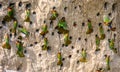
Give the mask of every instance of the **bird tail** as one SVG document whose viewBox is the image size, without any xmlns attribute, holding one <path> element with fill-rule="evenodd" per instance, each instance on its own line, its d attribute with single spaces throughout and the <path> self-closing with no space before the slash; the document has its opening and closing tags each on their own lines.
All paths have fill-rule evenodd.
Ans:
<svg viewBox="0 0 120 72">
<path fill-rule="evenodd" d="M 30 17 L 26 17 L 27 18 L 23 21 L 27 22 L 30 22 Z"/>
<path fill-rule="evenodd" d="M 87 34 L 91 34 L 93 31 L 93 29 L 88 29 L 86 33 Z"/>
<path fill-rule="evenodd" d="M 4 48 L 11 49 L 11 45 L 8 43 L 9 44 L 5 43 L 1 46 Z"/>
<path fill-rule="evenodd" d="M 110 29 L 112 30 L 110 31 L 115 31 L 116 29 L 116 27 L 114 27 Z"/>
<path fill-rule="evenodd" d="M 21 57 L 25 57 L 24 53 L 19 51 L 17 51 L 18 56 Z"/>
<path fill-rule="evenodd" d="M 61 60 L 57 62 L 57 65 L 62 65 L 63 63 Z"/>
<path fill-rule="evenodd" d="M 86 58 L 82 58 L 81 57 L 80 62 L 87 62 Z"/>
<path fill-rule="evenodd" d="M 101 34 L 100 40 L 101 38 L 101 40 L 105 39 L 105 34 Z"/>
<path fill-rule="evenodd" d="M 65 45 L 67 45 L 71 44 L 71 40 L 67 40 L 65 43 Z"/>
</svg>

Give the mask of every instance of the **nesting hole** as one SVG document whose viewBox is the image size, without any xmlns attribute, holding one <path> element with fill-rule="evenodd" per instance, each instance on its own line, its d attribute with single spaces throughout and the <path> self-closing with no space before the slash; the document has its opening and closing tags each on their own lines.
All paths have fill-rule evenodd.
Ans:
<svg viewBox="0 0 120 72">
<path fill-rule="evenodd" d="M 110 32 L 110 29 L 108 29 L 107 32 Z"/>
<path fill-rule="evenodd" d="M 85 26 L 85 23 L 83 21 L 82 26 Z"/>
<path fill-rule="evenodd" d="M 29 4 L 26 4 L 26 9 L 30 8 L 31 7 L 31 3 L 27 3 Z"/>
<path fill-rule="evenodd" d="M 0 29 L 2 29 L 2 26 L 0 26 Z"/>
<path fill-rule="evenodd" d="M 52 32 L 52 37 L 54 34 L 54 32 Z"/>
<path fill-rule="evenodd" d="M 64 11 L 66 12 L 67 11 L 67 7 L 64 7 Z"/>
<path fill-rule="evenodd" d="M 104 5 L 104 9 L 107 9 L 108 3 L 109 2 L 105 2 Z"/>
<path fill-rule="evenodd" d="M 2 8 L 2 4 L 0 4 L 0 8 Z"/>
<path fill-rule="evenodd" d="M 65 61 L 65 58 L 62 58 L 62 61 Z"/>
<path fill-rule="evenodd" d="M 34 42 L 34 44 L 37 44 L 39 42 Z"/>
<path fill-rule="evenodd" d="M 6 21 L 3 20 L 2 23 L 4 25 L 6 25 Z"/>
<path fill-rule="evenodd" d="M 27 53 L 27 50 L 24 50 L 24 53 Z"/>
<path fill-rule="evenodd" d="M 62 48 L 63 47 L 66 45 L 62 44 Z"/>
<path fill-rule="evenodd" d="M 9 36 L 10 36 L 11 39 L 12 35 L 11 32 Z"/>
<path fill-rule="evenodd" d="M 79 37 L 78 40 L 81 40 L 81 37 Z"/>
<path fill-rule="evenodd" d="M 79 60 L 78 59 L 77 64 L 79 64 Z"/>
<path fill-rule="evenodd" d="M 72 39 L 72 36 L 68 37 L 71 39 Z"/>
<path fill-rule="evenodd" d="M 39 29 L 36 29 L 36 32 L 39 32 Z"/>
<path fill-rule="evenodd" d="M 85 38 L 86 43 L 87 42 L 87 38 Z"/>
<path fill-rule="evenodd" d="M 30 25 L 34 24 L 32 23 L 34 22 L 30 21 Z"/>
<path fill-rule="evenodd" d="M 112 6 L 112 11 L 116 11 L 115 10 L 117 3 L 114 3 Z"/>
<path fill-rule="evenodd" d="M 74 46 L 71 46 L 71 49 L 74 49 Z"/>
<path fill-rule="evenodd" d="M 20 1 L 18 4 L 19 8 L 20 7 L 22 6 L 22 2 Z"/>
<path fill-rule="evenodd" d="M 67 56 L 70 58 L 73 56 L 71 55 Z"/>
<path fill-rule="evenodd" d="M 99 11 L 96 15 L 97 16 L 101 15 L 100 14 Z"/>
<path fill-rule="evenodd" d="M 77 6 L 75 6 L 74 9 L 77 9 Z"/>
<path fill-rule="evenodd" d="M 34 44 L 30 44 L 30 47 L 34 46 L 32 45 Z"/>
<path fill-rule="evenodd" d="M 111 16 L 112 14 L 113 13 L 109 13 L 108 16 Z"/>
<path fill-rule="evenodd" d="M 76 22 L 74 22 L 73 25 L 75 28 L 77 26 Z"/>
<path fill-rule="evenodd" d="M 77 50 L 77 53 L 79 53 L 79 50 Z"/>
<path fill-rule="evenodd" d="M 41 54 L 39 54 L 39 57 L 41 57 Z"/>
<path fill-rule="evenodd" d="M 34 10 L 33 12 L 34 16 L 36 13 Z"/>
</svg>

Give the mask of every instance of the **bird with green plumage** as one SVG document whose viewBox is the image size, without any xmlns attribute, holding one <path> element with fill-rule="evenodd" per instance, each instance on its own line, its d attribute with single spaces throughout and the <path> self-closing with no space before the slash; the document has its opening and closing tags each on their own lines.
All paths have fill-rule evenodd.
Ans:
<svg viewBox="0 0 120 72">
<path fill-rule="evenodd" d="M 44 45 L 42 46 L 42 50 L 48 50 L 48 39 L 46 38 L 44 38 Z"/>
<path fill-rule="evenodd" d="M 105 16 L 104 14 L 103 19 L 104 24 L 108 26 L 108 25 L 111 21 L 111 20 L 106 14 Z"/>
<path fill-rule="evenodd" d="M 100 37 L 101 40 L 105 39 L 105 35 L 103 27 L 101 23 L 99 25 Z"/>
<path fill-rule="evenodd" d="M 47 24 L 44 24 L 42 28 L 42 32 L 40 34 L 43 36 L 47 34 L 48 33 L 48 29 Z"/>
<path fill-rule="evenodd" d="M 68 25 L 67 27 L 67 22 L 65 21 L 65 17 L 62 17 L 61 21 L 60 19 L 58 23 L 58 24 L 55 29 L 57 29 L 59 33 L 64 34 L 68 33 L 69 31 L 67 29 Z"/>
<path fill-rule="evenodd" d="M 56 18 L 57 18 L 59 14 L 58 13 L 55 9 L 54 7 L 52 11 L 51 10 L 51 15 L 50 20 L 56 20 Z"/>
<path fill-rule="evenodd" d="M 13 7 L 8 7 L 7 10 L 7 14 L 3 19 L 3 20 L 8 22 L 12 20 L 13 18 L 14 20 L 14 14 L 15 12 Z"/>
<path fill-rule="evenodd" d="M 112 25 L 112 20 L 115 18 L 111 19 L 110 20 L 109 16 L 105 15 L 103 17 L 103 21 L 105 25 L 107 25 L 110 29 L 111 31 L 115 31 L 116 29 L 116 27 L 112 27 L 111 23 Z"/>
<path fill-rule="evenodd" d="M 17 53 L 18 56 L 21 57 L 25 57 L 24 52 L 23 54 L 24 46 L 23 48 L 23 43 L 19 41 L 16 41 Z"/>
<path fill-rule="evenodd" d="M 61 52 L 58 52 L 57 56 L 58 60 L 57 65 L 61 65 L 60 66 L 63 64 L 62 59 L 62 57 Z"/>
<path fill-rule="evenodd" d="M 65 46 L 69 46 L 67 45 L 71 44 L 71 40 L 69 38 L 69 34 L 67 33 L 65 34 L 64 35 L 64 40 Z"/>
<path fill-rule="evenodd" d="M 15 20 L 13 24 L 13 29 L 12 27 L 11 32 L 15 34 L 17 29 L 18 24 L 19 23 Z"/>
<path fill-rule="evenodd" d="M 100 46 L 100 39 L 98 35 L 95 35 L 96 46 L 96 50 L 94 51 L 100 51 L 99 44 Z"/>
<path fill-rule="evenodd" d="M 5 41 L 2 45 L 3 48 L 7 49 L 11 49 L 10 41 L 8 33 L 7 35 L 6 33 L 4 37 Z"/>
<path fill-rule="evenodd" d="M 106 65 L 106 69 L 109 70 L 110 70 L 110 56 L 109 55 L 105 55 Z"/>
<path fill-rule="evenodd" d="M 117 53 L 117 50 L 114 46 L 114 39 L 108 39 L 109 44 L 109 48 L 115 53 Z"/>
<path fill-rule="evenodd" d="M 27 22 L 30 22 L 31 21 L 30 18 L 30 9 L 26 9 L 25 14 L 26 12 L 25 20 L 23 21 Z"/>
<path fill-rule="evenodd" d="M 86 50 L 82 48 L 82 53 L 81 51 L 82 58 L 80 58 L 80 62 L 87 62 L 86 58 L 87 56 Z"/>
<path fill-rule="evenodd" d="M 24 34 L 25 34 L 26 37 L 29 37 L 29 33 L 26 28 L 20 28 L 19 31 Z"/>
<path fill-rule="evenodd" d="M 93 28 L 92 24 L 90 20 L 89 19 L 87 24 L 88 26 L 88 30 L 87 28 L 86 34 L 91 34 L 93 32 Z"/>
</svg>

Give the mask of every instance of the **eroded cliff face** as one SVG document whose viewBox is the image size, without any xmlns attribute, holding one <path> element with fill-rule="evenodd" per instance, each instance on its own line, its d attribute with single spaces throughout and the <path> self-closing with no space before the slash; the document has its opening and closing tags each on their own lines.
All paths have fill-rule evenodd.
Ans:
<svg viewBox="0 0 120 72">
<path fill-rule="evenodd" d="M 106 70 L 100 72 L 118 72 L 119 72 L 120 68 L 120 54 L 119 50 L 120 40 L 120 33 L 119 35 L 120 29 L 120 19 L 119 21 L 120 13 L 120 0 L 8 0 L 10 1 L 5 0 L 1 0 L 0 3 L 0 55 L 0 72 L 8 71 L 15 72 L 19 71 L 20 72 L 96 72 L 100 68 L 104 69 Z M 17 34 L 17 36 L 10 36 L 10 40 L 11 48 L 10 50 L 1 48 L 4 41 L 4 37 L 5 33 L 11 34 L 10 30 L 13 26 L 13 21 L 8 22 L 4 23 L 3 20 L 4 17 L 7 13 L 7 8 L 9 4 L 10 3 L 15 3 L 14 7 L 15 9 L 15 16 L 18 22 L 18 24 L 26 28 L 30 33 L 29 37 L 27 39 L 23 37 L 22 41 L 24 46 L 24 51 L 25 57 L 21 58 L 16 54 L 17 50 L 15 42 L 18 39 L 16 38 L 22 34 Z M 64 42 L 63 34 L 59 35 L 55 29 L 53 29 L 57 26 L 58 22 L 64 16 L 68 26 L 68 27 L 70 39 L 71 39 L 72 43 L 66 47 L 67 46 L 63 46 Z M 95 51 L 96 47 L 95 40 L 95 36 L 97 33 L 100 37 L 99 26 L 100 23 L 102 23 L 106 37 L 105 39 L 100 41 L 100 51 L 96 52 Z M 48 45 L 52 48 L 48 51 L 46 51 L 42 50 L 42 45 L 44 44 L 44 40 L 40 33 L 42 30 L 42 26 L 43 24 L 47 24 L 49 32 L 44 36 L 48 38 Z M 104 26 L 103 17 L 104 15 L 108 15 L 111 19 L 113 19 L 112 23 L 112 27 L 116 27 L 116 31 L 109 31 L 109 27 L 105 25 Z M 27 4 L 29 4 L 31 13 L 30 16 L 31 22 L 24 22 L 25 16 L 25 8 Z M 52 26 L 50 23 L 51 21 L 49 20 L 51 15 L 51 11 L 53 7 L 57 7 L 55 9 L 58 13 L 59 15 L 57 19 L 53 21 Z M 114 53 L 109 47 L 109 44 L 108 39 L 115 39 L 115 48 L 117 48 L 118 53 Z M 82 48 L 86 49 L 87 55 L 87 62 L 84 63 L 79 61 L 82 56 L 81 57 Z M 86 34 L 87 28 L 88 18 L 91 22 L 93 27 L 93 33 L 89 34 Z M 59 52 L 61 51 L 63 66 L 61 67 L 57 65 L 58 60 L 57 57 L 57 53 Z M 110 55 L 110 68 L 112 68 L 108 71 L 106 69 L 106 64 L 105 55 Z M 113 10 L 113 8 L 114 3 L 115 4 L 115 8 Z M 22 2 L 20 5 L 20 1 Z"/>
</svg>

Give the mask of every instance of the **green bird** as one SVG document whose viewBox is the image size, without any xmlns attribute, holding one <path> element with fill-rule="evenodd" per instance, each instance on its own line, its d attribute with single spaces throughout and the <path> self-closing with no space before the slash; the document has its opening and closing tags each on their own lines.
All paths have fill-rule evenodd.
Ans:
<svg viewBox="0 0 120 72">
<path fill-rule="evenodd" d="M 65 20 L 63 19 L 61 19 L 58 24 L 58 27 L 62 28 L 66 30 L 67 28 L 67 24 Z"/>
<path fill-rule="evenodd" d="M 46 38 L 44 38 L 44 45 L 42 46 L 42 50 L 48 50 L 48 39 Z"/>
<path fill-rule="evenodd" d="M 110 56 L 106 55 L 105 54 L 106 65 L 107 65 L 106 69 L 109 70 L 110 70 Z"/>
<path fill-rule="evenodd" d="M 108 26 L 109 27 L 111 31 L 115 31 L 116 29 L 116 27 L 112 27 L 111 23 L 112 25 L 112 22 L 113 18 L 112 20 L 106 15 L 104 15 L 103 18 L 104 24 Z"/>
<path fill-rule="evenodd" d="M 81 57 L 80 62 L 87 62 L 86 58 L 87 56 L 86 50 L 82 48 L 82 54 L 81 52 L 82 58 Z"/>
<path fill-rule="evenodd" d="M 65 34 L 69 32 L 67 29 L 67 24 L 65 20 L 65 17 L 61 17 L 63 18 L 59 21 L 57 26 L 56 29 L 58 29 L 58 32 L 61 33 Z"/>
<path fill-rule="evenodd" d="M 101 24 L 99 24 L 99 29 L 101 38 L 100 36 L 101 41 L 102 40 L 105 39 L 105 35 L 104 30 Z"/>
<path fill-rule="evenodd" d="M 57 55 L 58 60 L 57 65 L 61 65 L 60 66 L 63 64 L 62 60 L 62 56 L 60 51 Z"/>
<path fill-rule="evenodd" d="M 114 47 L 114 39 L 110 39 L 112 40 L 108 39 L 109 44 L 109 48 L 115 53 L 117 53 L 117 49 L 115 48 Z"/>
<path fill-rule="evenodd" d="M 95 36 L 96 46 L 96 50 L 94 51 L 99 51 L 101 49 L 99 48 L 100 42 L 100 37 L 99 39 L 98 35 Z"/>
<path fill-rule="evenodd" d="M 104 15 L 103 18 L 104 24 L 107 25 L 111 22 L 110 18 L 106 15 Z"/>
<path fill-rule="evenodd" d="M 12 30 L 11 28 L 12 33 L 16 33 L 16 30 L 18 25 L 17 21 L 14 21 L 13 26 Z"/>
<path fill-rule="evenodd" d="M 67 45 L 71 44 L 71 40 L 69 38 L 69 34 L 67 32 L 65 35 L 64 33 L 64 38 L 65 46 L 69 46 Z"/>
<path fill-rule="evenodd" d="M 45 23 L 42 28 L 42 32 L 40 34 L 44 36 L 45 35 L 48 33 L 47 25 Z"/>
<path fill-rule="evenodd" d="M 27 22 L 30 22 L 30 9 L 27 9 L 26 12 L 25 20 L 23 21 Z"/>
<path fill-rule="evenodd" d="M 3 20 L 8 22 L 12 20 L 13 18 L 14 20 L 14 11 L 13 7 L 8 7 L 7 11 L 7 15 L 3 18 Z"/>
<path fill-rule="evenodd" d="M 87 23 L 88 27 L 88 30 L 87 28 L 86 34 L 90 34 L 94 31 L 93 30 L 92 24 L 90 20 L 88 20 L 88 25 Z"/>
<path fill-rule="evenodd" d="M 7 49 L 11 49 L 11 46 L 9 42 L 9 35 L 7 34 L 4 36 L 5 40 L 5 41 L 2 45 L 2 47 Z"/>
<path fill-rule="evenodd" d="M 28 37 L 29 36 L 29 32 L 24 28 L 20 28 L 19 31 L 26 35 Z"/>
<path fill-rule="evenodd" d="M 9 17 L 13 17 L 14 13 L 14 12 L 13 8 L 8 8 L 8 15 Z"/>
<path fill-rule="evenodd" d="M 17 53 L 19 57 L 25 57 L 24 53 L 23 52 L 24 48 L 23 47 L 23 43 L 18 41 L 16 41 L 16 47 L 18 48 Z"/>
<path fill-rule="evenodd" d="M 51 12 L 52 16 L 51 14 L 50 20 L 56 20 L 56 19 L 58 16 L 58 12 L 57 11 L 53 9 Z"/>
</svg>

